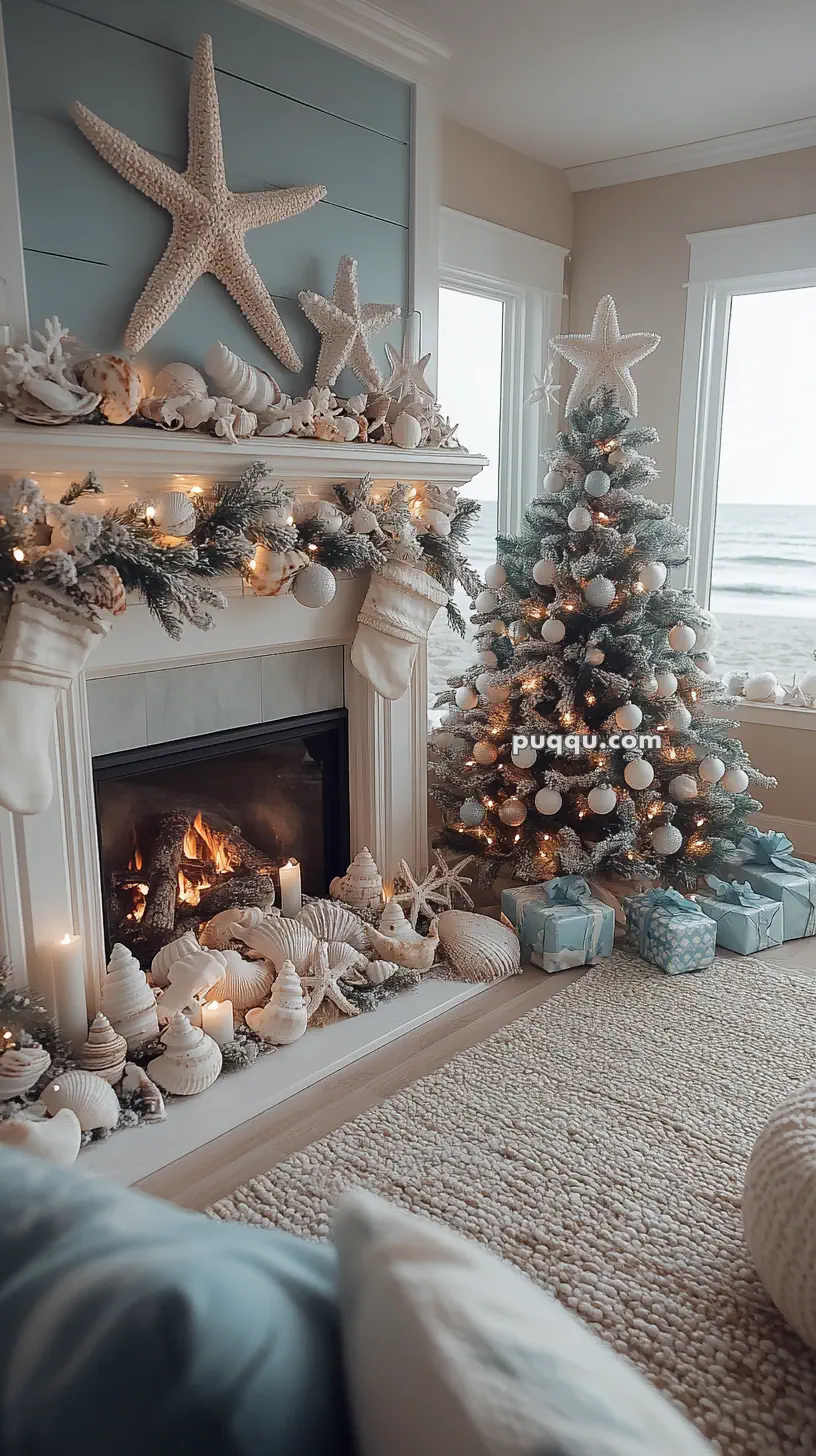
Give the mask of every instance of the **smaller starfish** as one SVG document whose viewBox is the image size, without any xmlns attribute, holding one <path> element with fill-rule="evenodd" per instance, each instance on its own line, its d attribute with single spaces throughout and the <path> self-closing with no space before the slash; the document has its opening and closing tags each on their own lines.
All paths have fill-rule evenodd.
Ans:
<svg viewBox="0 0 816 1456">
<path fill-rule="evenodd" d="M 420 913 L 432 919 L 438 913 L 433 903 L 435 901 L 437 907 L 450 908 L 448 895 L 440 891 L 440 871 L 435 866 L 429 869 L 423 880 L 414 875 L 405 860 L 401 858 L 399 880 L 407 885 L 408 889 L 392 896 L 397 903 L 404 906 L 411 925 L 416 928 Z"/>
<path fill-rule="evenodd" d="M 445 859 L 440 850 L 434 850 L 434 855 L 438 865 L 440 876 L 437 883 L 437 887 L 441 893 L 446 893 L 448 909 L 452 907 L 453 897 L 458 893 L 461 897 L 463 902 L 470 908 L 474 908 L 474 901 L 464 887 L 473 883 L 472 877 L 463 876 L 464 869 L 476 859 L 474 855 L 467 856 L 454 865 Z"/>
<path fill-rule="evenodd" d="M 340 978 L 355 984 L 367 984 L 367 980 L 352 968 L 357 955 L 353 947 L 344 947 L 348 954 L 342 953 L 334 964 L 329 965 L 329 945 L 320 940 L 313 951 L 308 973 L 301 977 L 302 983 L 310 992 L 307 1008 L 307 1018 L 311 1018 L 325 999 L 330 1000 L 344 1015 L 353 1016 L 360 1014 L 359 1009 L 348 1000 L 339 985 Z"/>
<path fill-rule="evenodd" d="M 783 705 L 808 708 L 812 706 L 811 700 L 797 683 L 795 677 L 792 685 L 783 685 L 784 689 L 784 695 L 782 701 Z"/>
<path fill-rule="evenodd" d="M 399 402 L 408 397 L 421 397 L 434 400 L 435 396 L 424 375 L 431 358 L 430 352 L 418 357 L 418 352 L 414 322 L 415 315 L 407 320 L 401 351 L 397 351 L 389 342 L 385 342 L 385 349 L 392 372 L 383 385 L 383 393 L 394 395 Z"/>
<path fill-rule="evenodd" d="M 526 401 L 528 405 L 544 402 L 548 414 L 552 413 L 553 407 L 557 407 L 559 403 L 557 397 L 562 386 L 553 382 L 553 360 L 549 358 L 543 376 L 539 377 L 534 374 L 534 387 Z"/>
<path fill-rule="evenodd" d="M 364 385 L 371 391 L 382 391 L 382 378 L 374 362 L 370 348 L 371 339 L 401 314 L 398 305 L 360 303 L 356 260 L 344 255 L 339 261 L 332 298 L 328 299 L 310 290 L 301 291 L 298 296 L 303 311 L 322 337 L 316 372 L 316 386 L 333 386 L 343 368 L 350 367 Z"/>
</svg>

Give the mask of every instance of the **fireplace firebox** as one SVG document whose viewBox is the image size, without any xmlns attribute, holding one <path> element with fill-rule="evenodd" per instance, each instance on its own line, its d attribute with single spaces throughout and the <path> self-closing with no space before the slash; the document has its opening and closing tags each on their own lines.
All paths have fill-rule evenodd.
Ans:
<svg viewBox="0 0 816 1456">
<path fill-rule="evenodd" d="M 186 929 L 196 931 L 217 912 L 236 906 L 280 904 L 279 868 L 291 859 L 299 861 L 304 894 L 326 894 L 331 877 L 344 872 L 349 859 L 348 734 L 345 708 L 95 757 L 93 769 L 107 948 L 121 940 L 144 962 Z"/>
</svg>

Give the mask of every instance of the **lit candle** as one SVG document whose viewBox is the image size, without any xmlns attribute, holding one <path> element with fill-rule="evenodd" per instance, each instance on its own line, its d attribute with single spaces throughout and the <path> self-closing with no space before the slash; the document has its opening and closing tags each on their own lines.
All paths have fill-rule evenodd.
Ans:
<svg viewBox="0 0 816 1456">
<path fill-rule="evenodd" d="M 233 1003 L 228 1000 L 223 1002 L 214 1001 L 205 1003 L 201 1006 L 202 1028 L 220 1047 L 234 1040 Z"/>
<path fill-rule="evenodd" d="M 280 867 L 281 908 L 283 917 L 294 917 L 299 913 L 302 907 L 301 876 L 299 861 L 291 858 L 286 865 Z"/>
<path fill-rule="evenodd" d="M 88 1023 L 83 952 L 81 937 L 67 933 L 49 949 L 53 976 L 55 1016 L 61 1039 L 73 1053 L 78 1053 L 88 1036 Z"/>
</svg>

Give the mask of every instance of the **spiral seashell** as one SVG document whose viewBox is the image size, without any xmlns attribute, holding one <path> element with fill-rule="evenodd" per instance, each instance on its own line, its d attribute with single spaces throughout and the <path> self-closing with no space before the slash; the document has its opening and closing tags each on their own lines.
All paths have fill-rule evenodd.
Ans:
<svg viewBox="0 0 816 1456">
<path fill-rule="evenodd" d="M 82 382 L 85 388 L 100 395 L 99 409 L 110 424 L 124 424 L 136 413 L 145 393 L 141 378 L 136 367 L 130 360 L 114 355 L 96 355 L 82 369 Z"/>
<path fill-rule="evenodd" d="M 168 973 L 169 984 L 158 1002 L 158 1014 L 161 1021 L 169 1021 L 175 1013 L 183 1011 L 211 989 L 223 976 L 227 964 L 225 952 L 199 949 L 195 952 L 186 954 L 183 958 L 174 962 Z"/>
<path fill-rule="evenodd" d="M 117 1125 L 120 1113 L 119 1101 L 112 1087 L 100 1076 L 87 1070 L 69 1070 L 56 1079 L 43 1091 L 41 1099 L 50 1113 L 54 1115 L 62 1108 L 69 1108 L 77 1117 L 83 1132 L 89 1132 L 99 1129 L 114 1129 Z"/>
<path fill-rule="evenodd" d="M 155 996 L 137 960 L 123 944 L 115 943 L 108 964 L 108 973 L 102 988 L 101 1007 L 114 1031 L 125 1038 L 131 1050 L 158 1036 L 158 1019 Z"/>
<path fill-rule="evenodd" d="M 442 953 L 461 979 L 473 982 L 490 982 L 520 972 L 520 943 L 514 931 L 499 921 L 476 913 L 449 909 L 438 917 L 439 940 Z"/>
<path fill-rule="evenodd" d="M 439 938 L 436 917 L 431 922 L 427 936 L 418 936 L 416 940 L 400 935 L 387 935 L 371 927 L 365 927 L 368 937 L 376 958 L 394 963 L 404 968 L 421 972 L 429 970 L 434 960 L 439 944 Z"/>
<path fill-rule="evenodd" d="M 365 963 L 364 974 L 371 985 L 379 985 L 389 981 L 401 968 L 398 964 L 389 961 L 375 960 Z"/>
<path fill-rule="evenodd" d="M 402 907 L 397 900 L 393 899 L 387 902 L 379 921 L 378 928 L 381 934 L 394 939 L 398 939 L 408 942 L 417 942 L 423 938 L 405 915 Z"/>
<path fill-rule="evenodd" d="M 82 1132 L 79 1121 L 74 1112 L 67 1108 L 62 1108 L 51 1118 L 32 1119 L 23 1117 L 13 1118 L 0 1122 L 0 1144 L 16 1148 L 57 1166 L 66 1167 L 74 1163 L 80 1151 Z"/>
<path fill-rule="evenodd" d="M 248 1011 L 245 1018 L 247 1024 L 256 1034 L 277 1045 L 288 1045 L 299 1039 L 307 1030 L 308 1010 L 300 979 L 291 960 L 285 960 L 275 980 L 267 1006 Z"/>
<path fill-rule="evenodd" d="M 94 567 L 80 576 L 77 584 L 85 600 L 105 610 L 110 611 L 113 616 L 121 615 L 127 609 L 126 591 L 119 572 L 111 565 L 102 564 Z"/>
<path fill-rule="evenodd" d="M 0 1054 L 0 1102 L 22 1096 L 34 1087 L 51 1065 L 51 1056 L 38 1043 L 28 1047 L 9 1050 Z"/>
<path fill-rule="evenodd" d="M 182 491 L 173 490 L 166 493 L 158 499 L 155 506 L 154 523 L 161 531 L 173 536 L 187 536 L 194 530 L 196 519 L 195 507 L 189 497 Z"/>
<path fill-rule="evenodd" d="M 222 1053 L 216 1042 L 199 1028 L 193 1026 L 183 1013 L 177 1012 L 173 1016 L 161 1039 L 165 1047 L 164 1053 L 148 1063 L 147 1073 L 159 1086 L 172 1094 L 181 1096 L 194 1095 L 205 1090 L 215 1082 L 222 1068 Z"/>
<path fill-rule="evenodd" d="M 182 959 L 189 954 L 198 952 L 201 947 L 193 932 L 187 932 L 174 940 L 169 942 L 158 951 L 151 964 L 151 975 L 156 986 L 163 988 L 167 986 L 170 967 L 178 960 Z"/>
<path fill-rule="evenodd" d="M 211 346 L 205 358 L 205 370 L 216 386 L 219 394 L 231 399 L 234 403 L 258 414 L 281 402 L 281 392 L 275 380 L 266 372 L 250 365 L 219 341 Z"/>
<path fill-rule="evenodd" d="M 158 1087 L 147 1075 L 144 1069 L 129 1061 L 126 1065 L 122 1085 L 122 1091 L 133 1095 L 135 1110 L 139 1111 L 144 1122 L 159 1122 L 166 1119 L 166 1109 L 163 1097 Z"/>
<path fill-rule="evenodd" d="M 127 1058 L 127 1044 L 124 1037 L 115 1032 L 104 1014 L 99 1011 L 91 1025 L 88 1037 L 82 1048 L 78 1058 L 80 1067 L 84 1070 L 95 1073 L 112 1085 L 116 1084 L 122 1076 Z"/>
<path fill-rule="evenodd" d="M 203 947 L 211 949 L 226 950 L 232 941 L 240 938 L 238 934 L 240 927 L 249 927 L 260 924 L 266 912 L 257 907 L 235 907 L 221 912 L 210 919 L 199 932 L 199 944 Z"/>
<path fill-rule="evenodd" d="M 156 376 L 153 385 L 152 394 L 154 398 L 164 399 L 182 396 L 199 397 L 204 398 L 210 393 L 205 380 L 201 373 L 191 365 L 184 363 L 170 363 L 162 368 Z"/>
<path fill-rule="evenodd" d="M 353 946 L 359 951 L 366 952 L 368 948 L 364 924 L 347 908 L 330 900 L 323 899 L 310 902 L 304 906 L 297 918 L 300 924 L 308 928 L 316 938 L 331 941 L 341 941 Z"/>
<path fill-rule="evenodd" d="M 260 1006 L 270 993 L 273 981 L 273 972 L 265 961 L 247 961 L 236 951 L 228 949 L 222 953 L 226 963 L 224 975 L 207 993 L 206 1001 L 231 1001 L 235 1012 L 241 1013 Z"/>
<path fill-rule="evenodd" d="M 172 398 L 153 397 L 143 400 L 139 407 L 139 415 L 169 430 L 178 430 L 184 427 L 184 418 L 177 406 L 182 397 L 177 396 Z"/>
<path fill-rule="evenodd" d="M 168 402 L 180 414 L 185 429 L 196 429 L 211 420 L 216 408 L 216 400 L 208 397 L 192 396 L 181 397 Z"/>
<path fill-rule="evenodd" d="M 307 969 L 318 939 L 310 928 L 294 919 L 276 917 L 264 919 L 258 926 L 244 927 L 239 932 L 239 937 L 247 946 L 270 962 L 278 972 L 282 968 L 284 961 L 290 960 L 300 975 Z"/>
<path fill-rule="evenodd" d="M 277 596 L 291 591 L 293 579 L 303 567 L 310 564 L 307 554 L 290 547 L 280 553 L 260 543 L 256 548 L 253 559 L 256 564 L 252 570 L 251 585 L 254 592 L 262 596 Z"/>
<path fill-rule="evenodd" d="M 376 864 L 368 848 L 364 847 L 354 858 L 343 877 L 334 877 L 330 885 L 330 895 L 335 899 L 340 900 L 356 908 L 377 908 L 383 904 L 383 883 Z"/>
</svg>

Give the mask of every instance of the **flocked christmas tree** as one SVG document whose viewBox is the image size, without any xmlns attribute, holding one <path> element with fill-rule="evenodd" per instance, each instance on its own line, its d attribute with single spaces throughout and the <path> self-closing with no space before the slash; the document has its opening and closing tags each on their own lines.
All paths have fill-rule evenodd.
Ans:
<svg viewBox="0 0 816 1456">
<path fill-rule="evenodd" d="M 437 704 L 451 703 L 451 715 L 434 737 L 436 760 L 431 791 L 444 812 L 446 842 L 481 857 L 486 878 L 494 869 L 534 883 L 560 873 L 603 874 L 691 887 L 731 850 L 759 805 L 748 791 L 751 781 L 767 788 L 775 782 L 755 771 L 732 729 L 709 649 L 716 623 L 687 590 L 672 587 L 669 573 L 688 559 L 686 531 L 672 519 L 670 508 L 643 493 L 658 473 L 644 449 L 657 441 L 656 431 L 631 423 L 638 401 L 630 369 L 659 343 L 658 335 L 620 335 L 614 301 L 608 297 L 599 302 L 590 335 L 554 338 L 548 368 L 532 397 L 553 403 L 552 349 L 564 355 L 578 370 L 567 401 L 569 427 L 550 454 L 539 497 L 527 508 L 525 532 L 517 538 L 498 538 L 498 559 L 475 602 L 478 664 L 451 683 Z M 556 752 L 554 734 L 562 738 L 565 752 Z"/>
</svg>

